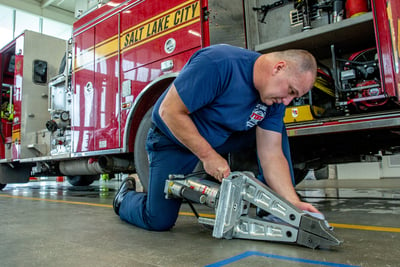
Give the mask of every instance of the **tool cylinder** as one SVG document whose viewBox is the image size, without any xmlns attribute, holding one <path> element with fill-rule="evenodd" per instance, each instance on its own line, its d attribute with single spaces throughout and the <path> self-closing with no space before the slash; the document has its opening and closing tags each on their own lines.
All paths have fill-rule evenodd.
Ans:
<svg viewBox="0 0 400 267">
<path fill-rule="evenodd" d="M 182 197 L 186 199 L 197 203 L 204 204 L 205 204 L 206 200 L 206 196 L 199 192 L 192 189 L 188 187 L 183 187 L 180 193 Z"/>
<path fill-rule="evenodd" d="M 205 179 L 197 177 L 191 177 L 185 180 L 185 185 L 194 190 L 199 192 L 203 195 L 205 195 L 206 199 L 204 204 L 210 207 L 214 208 L 216 205 L 219 195 L 219 190 L 220 186 L 218 183 Z"/>
<path fill-rule="evenodd" d="M 342 0 L 334 0 L 333 5 L 333 22 L 335 23 L 343 20 L 344 18 L 344 1 Z"/>
<path fill-rule="evenodd" d="M 302 8 L 303 18 L 303 26 L 302 31 L 307 31 L 311 29 L 311 10 L 309 5 L 309 1 L 307 0 L 305 0 Z"/>
<path fill-rule="evenodd" d="M 367 0 L 347 0 L 346 3 L 345 7 L 346 9 L 346 16 L 349 18 L 358 16 L 368 12 L 368 4 Z"/>
</svg>

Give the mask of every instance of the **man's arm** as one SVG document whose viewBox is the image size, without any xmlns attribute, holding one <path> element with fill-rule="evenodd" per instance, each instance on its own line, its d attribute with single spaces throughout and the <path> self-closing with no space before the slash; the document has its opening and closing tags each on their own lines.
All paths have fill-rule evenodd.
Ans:
<svg viewBox="0 0 400 267">
<path fill-rule="evenodd" d="M 257 127 L 256 131 L 257 151 L 260 162 L 266 182 L 274 191 L 300 209 L 312 212 L 320 212 L 309 203 L 302 202 L 299 198 L 292 183 L 288 162 L 282 151 L 282 135 L 277 132 L 267 130 Z"/>
<path fill-rule="evenodd" d="M 213 149 L 206 139 L 201 136 L 192 120 L 189 116 L 189 111 L 180 97 L 174 85 L 172 85 L 161 104 L 159 110 L 159 114 L 163 121 L 175 137 L 193 153 L 203 162 L 204 168 L 207 173 L 220 181 L 224 178 L 229 176 L 230 170 L 229 166 L 226 160 Z"/>
</svg>

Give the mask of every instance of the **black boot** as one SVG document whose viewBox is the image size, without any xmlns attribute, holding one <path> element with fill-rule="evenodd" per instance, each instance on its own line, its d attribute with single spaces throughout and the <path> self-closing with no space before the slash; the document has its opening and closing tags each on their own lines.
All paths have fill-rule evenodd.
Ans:
<svg viewBox="0 0 400 267">
<path fill-rule="evenodd" d="M 114 198 L 113 203 L 113 208 L 116 214 L 119 216 L 119 210 L 121 203 L 123 200 L 125 196 L 129 191 L 134 191 L 136 188 L 135 178 L 127 177 L 122 183 L 119 189 Z"/>
</svg>

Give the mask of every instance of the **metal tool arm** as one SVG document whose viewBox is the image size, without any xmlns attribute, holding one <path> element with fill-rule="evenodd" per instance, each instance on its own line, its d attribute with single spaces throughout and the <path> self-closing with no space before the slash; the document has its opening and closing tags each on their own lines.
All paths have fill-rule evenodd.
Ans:
<svg viewBox="0 0 400 267">
<path fill-rule="evenodd" d="M 167 198 L 175 197 L 186 198 L 184 194 L 196 197 L 190 199 L 215 209 L 215 219 L 199 217 L 199 223 L 205 224 L 213 226 L 213 236 L 217 238 L 224 238 L 228 239 L 235 238 L 294 243 L 312 248 L 316 248 L 321 247 L 326 248 L 338 245 L 342 242 L 327 225 L 325 221 L 311 216 L 288 202 L 255 178 L 253 174 L 248 172 L 232 172 L 228 178 L 223 179 L 221 186 L 216 183 L 196 177 L 190 177 L 187 179 L 177 179 L 173 176 L 166 182 L 165 193 Z M 267 221 L 255 216 L 251 217 L 249 211 L 251 204 L 264 210 L 279 219 L 278 222 Z M 200 193 L 195 195 L 194 191 Z"/>
</svg>

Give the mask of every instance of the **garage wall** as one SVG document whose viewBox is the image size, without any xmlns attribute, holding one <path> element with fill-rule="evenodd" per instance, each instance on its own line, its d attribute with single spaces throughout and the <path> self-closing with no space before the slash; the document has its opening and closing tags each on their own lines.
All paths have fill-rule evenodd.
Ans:
<svg viewBox="0 0 400 267">
<path fill-rule="evenodd" d="M 359 163 L 339 164 L 336 166 L 337 176 L 338 179 L 369 179 L 392 178 L 400 178 L 400 155 L 394 155 L 390 156 L 385 156 L 382 158 L 382 162 L 371 162 Z"/>
</svg>

